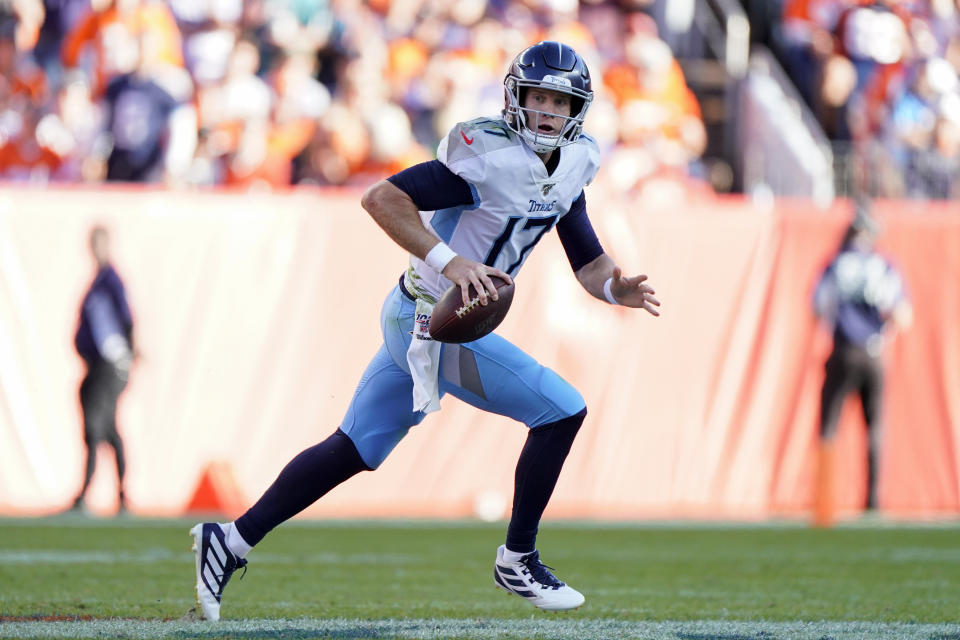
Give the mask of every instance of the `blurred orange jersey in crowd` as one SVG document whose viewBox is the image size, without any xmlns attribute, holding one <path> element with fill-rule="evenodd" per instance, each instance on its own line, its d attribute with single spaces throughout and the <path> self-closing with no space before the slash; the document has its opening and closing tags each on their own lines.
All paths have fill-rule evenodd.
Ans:
<svg viewBox="0 0 960 640">
<path fill-rule="evenodd" d="M 103 10 L 92 10 L 84 16 L 66 36 L 61 53 L 63 64 L 67 69 L 79 66 L 87 47 L 92 47 L 95 57 L 93 62 L 95 95 L 100 95 L 112 77 L 134 70 L 142 56 L 154 61 L 180 67 L 184 66 L 181 35 L 173 14 L 165 3 L 152 0 L 116 0 Z"/>
<path fill-rule="evenodd" d="M 300 118 L 283 124 L 270 124 L 264 140 L 265 148 L 258 163 L 245 163 L 242 143 L 235 160 L 227 165 L 226 184 L 236 187 L 250 186 L 259 182 L 268 184 L 272 187 L 283 187 L 292 184 L 292 161 L 308 144 L 316 129 L 316 121 L 306 118 Z M 240 139 L 243 135 L 238 131 L 233 131 Z"/>
<path fill-rule="evenodd" d="M 23 96 L 31 102 L 38 105 L 44 103 L 49 97 L 49 85 L 43 71 L 38 67 L 31 67 L 24 69 L 17 69 L 7 83 L 10 96 Z M 0 86 L 5 84 L 0 80 Z"/>
<path fill-rule="evenodd" d="M 61 157 L 49 148 L 39 145 L 31 139 L 25 138 L 16 138 L 8 141 L 0 147 L 0 173 L 5 179 L 22 180 L 28 180 L 37 175 L 46 178 L 60 167 L 63 161 Z"/>
<path fill-rule="evenodd" d="M 660 128 L 663 135 L 669 138 L 678 138 L 680 134 L 679 128 L 684 118 L 690 116 L 700 119 L 701 115 L 700 107 L 695 95 L 687 86 L 680 64 L 674 58 L 656 78 L 641 78 L 643 72 L 625 62 L 616 62 L 607 67 L 603 74 L 603 83 L 613 96 L 615 104 L 620 108 L 631 102 L 638 101 L 652 102 L 667 110 L 670 116 L 661 123 Z"/>
</svg>

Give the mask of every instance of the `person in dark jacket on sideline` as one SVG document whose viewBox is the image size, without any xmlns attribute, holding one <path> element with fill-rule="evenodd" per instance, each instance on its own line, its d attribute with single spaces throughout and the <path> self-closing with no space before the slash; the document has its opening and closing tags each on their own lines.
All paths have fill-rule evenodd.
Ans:
<svg viewBox="0 0 960 640">
<path fill-rule="evenodd" d="M 96 275 L 82 301 L 75 341 L 76 349 L 85 362 L 87 370 L 80 387 L 80 399 L 83 416 L 84 440 L 87 452 L 85 474 L 83 485 L 73 504 L 72 510 L 85 510 L 85 496 L 96 466 L 98 444 L 102 442 L 109 444 L 115 451 L 118 479 L 119 508 L 122 513 L 126 510 L 126 497 L 124 492 L 125 460 L 123 444 L 117 428 L 116 417 L 118 400 L 127 383 L 133 356 L 133 320 L 121 279 L 110 262 L 109 233 L 105 227 L 97 226 L 90 231 L 90 249 L 97 266 Z"/>
<path fill-rule="evenodd" d="M 845 398 L 852 392 L 859 395 L 868 433 L 866 511 L 874 511 L 878 505 L 877 487 L 881 441 L 884 380 L 882 356 L 889 329 L 906 329 L 912 322 L 912 309 L 901 273 L 891 262 L 875 250 L 874 245 L 879 228 L 864 203 L 859 203 L 855 216 L 845 233 L 839 249 L 822 275 L 815 289 L 813 304 L 815 314 L 833 331 L 833 349 L 826 363 L 826 373 L 821 395 L 820 429 L 821 451 L 821 465 L 832 465 L 832 444 Z"/>
</svg>

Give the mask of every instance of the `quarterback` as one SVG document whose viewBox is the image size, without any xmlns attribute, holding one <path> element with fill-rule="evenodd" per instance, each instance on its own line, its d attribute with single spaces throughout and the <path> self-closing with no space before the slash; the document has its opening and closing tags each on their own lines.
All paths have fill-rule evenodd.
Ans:
<svg viewBox="0 0 960 640">
<path fill-rule="evenodd" d="M 466 303 L 468 285 L 475 286 L 483 306 L 498 297 L 491 275 L 511 281 L 541 238 L 555 227 L 578 282 L 593 296 L 608 303 L 642 309 L 656 317 L 659 304 L 644 275 L 627 277 L 602 248 L 587 217 L 584 187 L 592 181 L 600 165 L 597 144 L 581 130 L 593 96 L 588 68 L 573 48 L 559 42 L 539 42 L 518 54 L 504 79 L 505 107 L 500 117 L 482 118 L 455 125 L 439 146 L 436 160 L 416 165 L 368 188 L 360 203 L 382 229 L 412 256 L 408 267 L 387 297 L 380 316 L 384 342 L 364 373 L 339 428 L 325 440 L 295 456 L 257 502 L 233 523 L 198 523 L 191 531 L 195 541 L 197 599 L 205 619 L 219 620 L 222 593 L 233 572 L 247 564 L 245 556 L 268 532 L 312 504 L 333 488 L 361 471 L 376 469 L 410 429 L 439 407 L 440 399 L 447 393 L 480 409 L 512 418 L 529 429 L 516 467 L 514 498 L 505 541 L 495 552 L 493 585 L 548 611 L 581 607 L 585 596 L 556 577 L 540 560 L 536 539 L 539 523 L 576 435 L 587 413 L 584 398 L 565 380 L 495 333 L 465 344 L 444 344 L 431 340 L 427 328 L 433 304 L 452 283 L 460 286 Z"/>
</svg>

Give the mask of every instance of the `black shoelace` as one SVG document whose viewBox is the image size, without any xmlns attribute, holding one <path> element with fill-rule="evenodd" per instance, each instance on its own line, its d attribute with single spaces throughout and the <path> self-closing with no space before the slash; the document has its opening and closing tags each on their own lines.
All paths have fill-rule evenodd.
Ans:
<svg viewBox="0 0 960 640">
<path fill-rule="evenodd" d="M 535 580 L 539 583 L 549 587 L 559 588 L 565 586 L 563 582 L 558 580 L 551 572 L 552 567 L 547 566 L 540 561 L 538 550 L 523 557 L 520 561 L 528 570 Z"/>
</svg>

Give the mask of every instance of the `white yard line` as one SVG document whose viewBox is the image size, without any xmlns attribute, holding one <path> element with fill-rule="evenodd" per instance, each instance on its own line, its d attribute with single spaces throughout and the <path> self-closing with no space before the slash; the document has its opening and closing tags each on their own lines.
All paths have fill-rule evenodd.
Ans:
<svg viewBox="0 0 960 640">
<path fill-rule="evenodd" d="M 544 639 L 597 640 L 611 638 L 622 640 L 824 640 L 953 640 L 960 639 L 960 625 L 859 622 L 780 622 L 702 621 L 631 622 L 600 619 L 558 620 L 532 618 L 516 620 L 492 619 L 419 619 L 379 620 L 298 618 L 294 619 L 230 620 L 213 623 L 191 621 L 123 620 L 0 622 L 0 638 L 127 638 L 132 639 L 241 637 L 246 639 L 259 638 L 298 638 L 415 639 L 434 640 L 442 638 L 470 640 L 519 639 Z"/>
<path fill-rule="evenodd" d="M 188 552 L 176 552 L 161 548 L 153 548 L 140 551 L 106 551 L 94 550 L 80 551 L 33 549 L 9 550 L 0 549 L 0 566 L 22 565 L 27 566 L 42 565 L 103 564 L 114 564 L 127 563 L 134 564 L 167 563 L 173 561 L 182 561 L 193 556 Z M 257 562 L 268 562 L 274 564 L 317 565 L 406 565 L 415 564 L 422 561 L 422 555 L 397 553 L 345 553 L 325 552 L 297 555 L 265 552 L 257 554 Z"/>
</svg>

